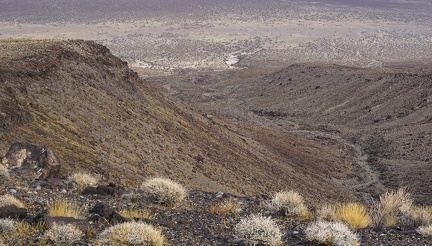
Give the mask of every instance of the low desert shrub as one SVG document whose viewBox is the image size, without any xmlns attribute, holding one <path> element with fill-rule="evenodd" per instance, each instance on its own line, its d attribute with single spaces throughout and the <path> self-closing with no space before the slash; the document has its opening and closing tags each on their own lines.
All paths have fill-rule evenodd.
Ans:
<svg viewBox="0 0 432 246">
<path fill-rule="evenodd" d="M 275 194 L 270 202 L 269 207 L 272 211 L 283 216 L 296 216 L 302 218 L 308 218 L 312 217 L 304 203 L 302 196 L 296 192 L 291 190 L 292 191 L 282 191 Z"/>
<path fill-rule="evenodd" d="M 18 223 L 14 220 L 10 219 L 0 219 L 0 233 L 7 233 L 11 232 L 15 230 Z"/>
<path fill-rule="evenodd" d="M 4 165 L 0 164 L 0 182 L 3 182 L 9 179 L 10 175 L 9 177 L 9 172 L 8 170 Z"/>
<path fill-rule="evenodd" d="M 432 207 L 429 206 L 425 207 L 418 207 L 416 206 L 411 209 L 411 216 L 413 220 L 414 225 L 417 226 L 424 226 L 432 224 Z"/>
<path fill-rule="evenodd" d="M 316 216 L 317 220 L 322 220 L 331 221 L 335 218 L 336 214 L 336 205 L 330 204 L 324 204 L 319 208 L 318 208 L 316 212 Z"/>
<path fill-rule="evenodd" d="M 399 223 L 404 224 L 409 223 L 412 219 L 411 214 L 411 210 L 413 206 L 413 201 L 410 194 L 404 189 L 400 189 L 397 191 L 387 192 L 380 196 L 379 202 L 374 206 L 374 210 L 372 214 L 372 220 L 374 225 L 379 227 L 386 226 L 391 226 L 395 225 Z"/>
<path fill-rule="evenodd" d="M 143 195 L 145 199 L 151 201 L 149 202 L 161 204 L 169 206 L 174 206 L 185 198 L 186 194 L 185 188 L 179 184 L 168 179 L 160 178 L 155 178 L 145 181 L 141 186 L 141 190 L 143 191 Z"/>
<path fill-rule="evenodd" d="M 160 246 L 164 245 L 165 238 L 160 230 L 155 228 L 151 225 L 140 222 L 128 222 L 126 223 L 122 223 L 108 228 L 102 232 L 99 236 L 98 245 L 111 245 L 115 246 L 132 245 L 141 245 Z"/>
<path fill-rule="evenodd" d="M 68 180 L 75 183 L 79 188 L 84 188 L 89 186 L 93 186 L 93 187 L 97 185 L 99 181 L 99 178 L 89 173 L 81 172 L 76 172 L 78 173 L 73 173 L 72 175 L 68 177 Z"/>
<path fill-rule="evenodd" d="M 58 200 L 49 202 L 48 205 L 48 215 L 54 217 L 60 216 L 62 217 L 66 217 L 81 218 L 84 216 L 84 212 L 82 208 L 80 207 L 78 203 L 61 199 Z"/>
<path fill-rule="evenodd" d="M 338 206 L 336 206 L 336 209 L 333 216 L 333 220 L 343 222 L 347 224 L 352 230 L 356 230 L 360 228 L 364 228 L 368 226 L 371 222 L 371 219 L 366 207 L 361 204 L 357 203 L 345 203 L 347 204 L 342 204 Z"/>
<path fill-rule="evenodd" d="M 64 225 L 59 225 L 55 223 L 54 223 L 52 227 L 48 230 L 45 232 L 44 237 L 45 241 L 53 245 L 74 245 L 80 241 L 84 236 L 83 232 L 80 230 L 75 226 L 70 224 Z"/>
<path fill-rule="evenodd" d="M 264 217 L 261 215 L 251 215 L 251 216 L 243 218 L 235 227 L 236 236 L 238 240 L 247 245 L 269 245 L 273 246 L 282 244 L 282 234 L 280 229 L 276 223 L 269 217 Z"/>
<path fill-rule="evenodd" d="M 4 195 L 0 196 L 0 207 L 8 206 L 10 205 L 14 205 L 19 208 L 23 208 L 25 207 L 24 204 L 13 196 L 9 194 Z"/>
<path fill-rule="evenodd" d="M 149 211 L 142 209 L 129 209 L 127 210 L 123 210 L 119 212 L 120 215 L 126 218 L 135 219 L 147 218 L 147 219 L 151 217 Z"/>
<path fill-rule="evenodd" d="M 308 240 L 315 242 L 319 244 L 341 246 L 359 246 L 359 241 L 358 236 L 349 229 L 348 226 L 343 223 L 339 222 L 317 221 L 318 222 L 313 222 L 309 224 L 305 231 L 306 236 Z"/>
<path fill-rule="evenodd" d="M 217 204 L 212 205 L 210 208 L 210 212 L 219 216 L 224 217 L 229 213 L 230 213 L 234 214 L 240 211 L 241 202 L 236 199 L 232 197 L 228 197 L 230 198 L 224 200 L 221 202 Z"/>
<path fill-rule="evenodd" d="M 427 225 L 429 226 L 420 226 L 417 230 L 418 233 L 424 236 L 432 236 L 432 225 Z"/>
</svg>

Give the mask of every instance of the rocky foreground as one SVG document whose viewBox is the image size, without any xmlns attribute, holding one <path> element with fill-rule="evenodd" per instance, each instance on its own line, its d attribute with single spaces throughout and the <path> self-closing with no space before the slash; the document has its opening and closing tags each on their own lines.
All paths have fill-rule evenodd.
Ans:
<svg viewBox="0 0 432 246">
<path fill-rule="evenodd" d="M 189 191 L 185 199 L 173 208 L 137 199 L 131 199 L 132 195 L 141 192 L 137 189 L 124 189 L 114 184 L 100 185 L 96 187 L 90 187 L 80 188 L 74 180 L 61 178 L 33 179 L 32 169 L 20 168 L 9 169 L 10 178 L 4 181 L 0 193 L 5 194 L 10 194 L 17 198 L 25 204 L 25 208 L 19 209 L 13 206 L 0 207 L 0 218 L 10 217 L 29 225 L 32 229 L 28 229 L 26 233 L 6 234 L 0 231 L 0 237 L 6 245 L 67 245 L 46 240 L 46 231 L 54 224 L 70 224 L 80 229 L 85 236 L 71 245 L 94 245 L 99 238 L 99 234 L 105 229 L 111 226 L 128 221 L 142 221 L 161 229 L 168 245 L 245 245 L 239 240 L 234 228 L 241 219 L 252 214 L 261 214 L 272 217 L 281 230 L 282 234 L 283 245 L 317 245 L 306 237 L 305 230 L 314 218 L 299 219 L 295 217 L 274 215 L 270 212 L 267 205 L 269 200 L 238 196 L 221 192 Z M 362 245 L 430 245 L 432 238 L 423 236 L 417 233 L 415 228 L 409 227 L 394 226 L 377 229 L 372 227 L 356 231 Z M 83 215 L 76 217 L 52 216 L 48 214 L 48 205 L 54 201 L 66 201 L 77 204 Z M 124 211 L 142 211 L 135 218 L 126 216 Z"/>
</svg>

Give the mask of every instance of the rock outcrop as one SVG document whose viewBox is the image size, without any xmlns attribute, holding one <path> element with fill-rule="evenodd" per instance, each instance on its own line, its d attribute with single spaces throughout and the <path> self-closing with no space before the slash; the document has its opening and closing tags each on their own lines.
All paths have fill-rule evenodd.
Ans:
<svg viewBox="0 0 432 246">
<path fill-rule="evenodd" d="M 38 178 L 56 178 L 60 177 L 60 163 L 58 159 L 54 153 L 50 148 L 42 146 L 38 146 L 28 143 L 24 143 L 16 142 L 12 144 L 12 145 L 6 155 L 2 159 L 2 164 L 8 167 L 29 168 L 35 170 Z"/>
</svg>

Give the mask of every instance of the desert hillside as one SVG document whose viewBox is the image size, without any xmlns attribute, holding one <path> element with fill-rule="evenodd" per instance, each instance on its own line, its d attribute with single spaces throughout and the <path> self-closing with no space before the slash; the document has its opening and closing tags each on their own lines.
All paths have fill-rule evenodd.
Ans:
<svg viewBox="0 0 432 246">
<path fill-rule="evenodd" d="M 304 137 L 338 139 L 356 147 L 362 153 L 367 155 L 367 162 L 374 172 L 379 173 L 379 180 L 388 188 L 394 189 L 405 187 L 412 191 L 417 202 L 430 204 L 432 195 L 430 188 L 431 182 L 430 176 L 432 155 L 431 142 L 431 100 L 432 90 L 431 85 L 432 69 L 424 67 L 394 66 L 383 69 L 360 68 L 325 64 L 304 64 L 286 65 L 282 63 L 272 62 L 227 72 L 206 72 L 188 71 L 168 77 L 154 77 L 149 80 L 184 101 L 193 104 L 198 108 L 256 124 L 275 128 Z"/>
<path fill-rule="evenodd" d="M 1 112 L 0 149 L 4 155 L 13 142 L 27 142 L 52 148 L 62 162 L 62 172 L 64 176 L 81 169 L 101 175 L 105 180 L 127 187 L 135 187 L 146 177 L 168 177 L 181 183 L 190 189 L 199 189 L 209 191 L 229 191 L 240 195 L 261 196 L 286 188 L 296 189 L 305 194 L 307 199 L 317 201 L 329 198 L 333 200 L 355 199 L 352 190 L 363 191 L 358 189 L 374 175 L 360 160 L 362 156 L 350 145 L 330 139 L 308 139 L 278 130 L 240 122 L 196 112 L 191 107 L 165 96 L 147 82 L 142 80 L 122 61 L 112 55 L 107 48 L 92 42 L 82 41 L 5 41 L 0 43 L 0 80 Z"/>
</svg>

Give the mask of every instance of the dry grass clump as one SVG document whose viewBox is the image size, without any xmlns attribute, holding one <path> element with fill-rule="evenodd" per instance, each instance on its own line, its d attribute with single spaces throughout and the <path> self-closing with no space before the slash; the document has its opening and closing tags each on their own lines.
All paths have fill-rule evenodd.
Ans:
<svg viewBox="0 0 432 246">
<path fill-rule="evenodd" d="M 68 180 L 73 182 L 77 184 L 79 188 L 84 188 L 89 186 L 93 186 L 93 187 L 97 185 L 99 181 L 99 178 L 89 173 L 81 172 L 76 172 L 78 173 L 73 173 L 72 175 L 68 177 Z"/>
<path fill-rule="evenodd" d="M 161 230 L 157 229 L 150 225 L 142 222 L 128 222 L 115 225 L 103 231 L 99 236 L 98 245 L 111 245 L 115 246 L 132 245 L 139 245 L 162 246 L 165 242 L 165 238 L 162 233 Z"/>
<path fill-rule="evenodd" d="M 368 226 L 371 222 L 371 218 L 365 206 L 361 204 L 357 203 L 345 203 L 347 204 L 342 204 L 336 207 L 335 211 L 332 217 L 333 220 L 343 222 L 347 224 L 352 230 L 356 230 L 360 228 L 364 228 Z"/>
<path fill-rule="evenodd" d="M 146 181 L 141 185 L 141 189 L 145 198 L 153 203 L 163 204 L 169 206 L 174 206 L 185 198 L 186 194 L 185 188 L 181 185 L 168 179 L 160 178 L 154 178 Z"/>
<path fill-rule="evenodd" d="M 235 233 L 238 240 L 247 245 L 268 245 L 272 246 L 277 245 L 282 245 L 282 234 L 280 229 L 278 225 L 269 217 L 264 217 L 261 215 L 251 215 L 253 216 L 243 218 L 235 227 Z"/>
<path fill-rule="evenodd" d="M 10 219 L 0 219 L 0 233 L 9 233 L 15 230 L 17 226 L 18 223 L 14 220 Z"/>
<path fill-rule="evenodd" d="M 382 226 L 392 226 L 398 224 L 398 223 L 405 224 L 412 220 L 411 215 L 411 210 L 413 206 L 413 201 L 410 194 L 404 189 L 400 189 L 397 191 L 387 192 L 380 196 L 379 202 L 375 206 L 372 218 L 374 225 L 381 227 Z"/>
<path fill-rule="evenodd" d="M 233 213 L 234 214 L 238 212 L 239 212 L 241 204 L 243 204 L 237 199 L 232 197 L 228 197 L 230 198 L 226 199 L 218 204 L 215 204 L 210 207 L 210 212 L 217 215 L 224 217 L 229 213 Z"/>
<path fill-rule="evenodd" d="M 349 229 L 348 226 L 343 223 L 339 222 L 317 221 L 318 222 L 313 222 L 309 224 L 305 231 L 307 239 L 311 241 L 315 242 L 319 244 L 329 245 L 344 246 L 355 246 L 360 245 L 359 242 L 358 236 Z"/>
<path fill-rule="evenodd" d="M 138 219 L 145 218 L 149 219 L 151 216 L 149 211 L 142 209 L 131 209 L 127 210 L 123 210 L 118 213 L 123 217 L 133 219 Z"/>
<path fill-rule="evenodd" d="M 418 226 L 423 225 L 428 225 L 432 224 L 432 208 L 431 206 L 423 207 L 418 207 L 416 206 L 412 208 L 411 212 L 411 216 L 415 225 Z"/>
<path fill-rule="evenodd" d="M 0 207 L 8 206 L 10 205 L 14 205 L 19 208 L 23 208 L 25 207 L 24 204 L 13 196 L 9 194 L 5 194 L 5 195 L 0 196 Z"/>
<path fill-rule="evenodd" d="M 81 230 L 80 230 L 75 226 L 70 224 L 64 225 L 59 225 L 55 223 L 54 223 L 52 227 L 44 234 L 44 237 L 45 241 L 50 243 L 54 245 L 74 245 L 80 241 L 84 236 L 84 235 Z"/>
<path fill-rule="evenodd" d="M 302 196 L 296 192 L 291 190 L 289 191 L 282 191 L 275 194 L 270 202 L 268 206 L 271 210 L 283 216 L 296 216 L 302 218 L 310 218 L 311 215 L 304 203 Z"/>
<path fill-rule="evenodd" d="M 429 226 L 420 226 L 416 231 L 420 234 L 424 236 L 432 236 L 432 225 L 427 225 Z"/>
<path fill-rule="evenodd" d="M 9 173 L 8 169 L 3 165 L 0 164 L 0 182 L 3 182 L 9 179 L 10 176 Z"/>
<path fill-rule="evenodd" d="M 80 207 L 78 203 L 69 201 L 62 199 L 58 199 L 60 200 L 49 202 L 48 207 L 48 215 L 54 217 L 72 217 L 78 219 L 78 218 L 82 218 L 84 216 L 84 212 L 82 208 Z"/>
</svg>

